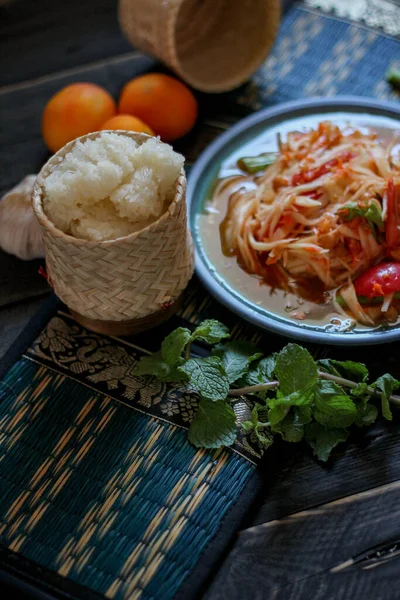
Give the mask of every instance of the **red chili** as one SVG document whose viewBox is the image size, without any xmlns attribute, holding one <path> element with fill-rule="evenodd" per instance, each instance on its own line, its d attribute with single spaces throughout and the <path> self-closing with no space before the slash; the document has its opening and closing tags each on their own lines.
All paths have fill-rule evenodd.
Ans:
<svg viewBox="0 0 400 600">
<path fill-rule="evenodd" d="M 353 158 L 353 154 L 350 152 L 344 152 L 344 153 L 322 165 L 319 167 L 305 171 L 300 172 L 293 175 L 291 184 L 295 186 L 311 182 L 317 179 L 330 171 L 335 167 L 345 162 L 347 162 Z"/>
<path fill-rule="evenodd" d="M 386 243 L 389 251 L 398 246 L 400 242 L 399 219 L 399 210 L 400 194 L 394 183 L 393 179 L 389 179 L 387 187 L 387 214 L 385 227 L 386 235 Z"/>
</svg>

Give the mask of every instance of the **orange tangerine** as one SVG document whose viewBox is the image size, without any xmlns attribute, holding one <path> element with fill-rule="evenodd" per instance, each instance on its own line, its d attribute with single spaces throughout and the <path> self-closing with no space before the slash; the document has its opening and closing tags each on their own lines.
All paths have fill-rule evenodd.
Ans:
<svg viewBox="0 0 400 600">
<path fill-rule="evenodd" d="M 165 141 L 173 141 L 188 133 L 194 125 L 198 114 L 198 104 L 191 90 L 177 79 L 163 74 L 155 73 L 150 73 L 138 77 L 128 82 L 123 88 L 119 102 L 119 112 L 133 115 L 143 120 L 158 135 Z"/>
<path fill-rule="evenodd" d="M 44 110 L 42 120 L 42 133 L 45 143 L 52 152 L 56 152 L 68 142 L 87 133 L 98 131 L 104 122 L 116 113 L 116 105 L 111 95 L 104 89 L 96 84 L 88 83 L 76 83 L 64 87 L 49 100 Z"/>
<path fill-rule="evenodd" d="M 125 114 L 121 114 L 113 116 L 109 119 L 102 125 L 101 130 L 127 130 L 137 132 L 142 132 L 154 136 L 154 131 L 140 119 L 134 116 Z"/>
</svg>

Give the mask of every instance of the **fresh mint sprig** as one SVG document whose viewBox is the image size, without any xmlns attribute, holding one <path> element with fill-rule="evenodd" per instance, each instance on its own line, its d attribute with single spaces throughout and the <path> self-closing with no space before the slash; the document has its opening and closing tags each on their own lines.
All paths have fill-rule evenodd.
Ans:
<svg viewBox="0 0 400 600">
<path fill-rule="evenodd" d="M 288 344 L 279 353 L 266 357 L 252 344 L 241 340 L 229 340 L 229 330 L 216 320 L 205 320 L 193 331 L 180 327 L 167 336 L 158 352 L 141 358 L 134 370 L 135 375 L 151 375 L 163 382 L 175 382 L 199 396 L 199 404 L 188 433 L 189 441 L 197 447 L 214 448 L 231 445 L 236 441 L 238 427 L 263 449 L 268 448 L 277 436 L 288 442 L 297 442 L 305 440 L 319 460 L 326 461 L 334 448 L 348 438 L 352 426 L 361 427 L 371 425 L 380 414 L 374 400 L 379 398 L 382 416 L 388 420 L 392 419 L 390 403 L 400 404 L 400 397 L 392 394 L 400 386 L 400 382 L 386 373 L 373 382 L 368 382 L 369 372 L 364 364 L 351 361 L 321 360 L 316 362 L 306 349 L 296 344 Z M 249 419 L 242 422 L 236 418 L 234 408 L 235 398 L 246 395 L 255 402 Z M 212 346 L 209 357 L 192 357 L 192 344 L 195 340 Z"/>
</svg>

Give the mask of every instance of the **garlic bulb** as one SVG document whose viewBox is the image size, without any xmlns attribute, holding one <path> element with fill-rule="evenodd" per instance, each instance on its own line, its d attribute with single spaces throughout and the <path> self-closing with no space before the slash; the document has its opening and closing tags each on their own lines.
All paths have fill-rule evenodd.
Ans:
<svg viewBox="0 0 400 600">
<path fill-rule="evenodd" d="M 44 246 L 40 229 L 32 208 L 31 201 L 31 197 L 34 183 L 36 179 L 36 175 L 28 175 L 16 186 L 4 195 L 0 201 L 0 248 L 10 254 L 14 255 L 23 260 L 30 260 L 44 257 Z"/>
</svg>

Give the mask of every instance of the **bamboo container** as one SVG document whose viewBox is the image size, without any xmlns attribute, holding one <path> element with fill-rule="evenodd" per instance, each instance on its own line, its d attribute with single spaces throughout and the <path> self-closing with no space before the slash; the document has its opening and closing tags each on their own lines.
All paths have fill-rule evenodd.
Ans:
<svg viewBox="0 0 400 600">
<path fill-rule="evenodd" d="M 280 0 L 119 0 L 119 16 L 121 27 L 126 37 L 136 48 L 156 57 L 172 69 L 187 83 L 200 91 L 209 92 L 222 92 L 230 90 L 244 83 L 262 63 L 270 51 L 278 30 L 280 15 Z"/>
<path fill-rule="evenodd" d="M 90 241 L 73 237 L 61 231 L 48 219 L 43 209 L 44 181 L 54 167 L 59 164 L 78 140 L 74 140 L 57 152 L 42 168 L 35 183 L 32 196 L 33 208 L 41 228 L 45 246 L 47 275 L 56 295 L 67 305 L 75 319 L 84 326 L 96 332 L 112 335 L 129 335 L 154 326 L 166 320 L 177 310 L 180 298 L 192 275 L 194 266 L 194 253 L 191 235 L 187 227 L 186 202 L 186 178 L 183 169 L 176 183 L 174 194 L 166 211 L 154 222 L 144 229 L 121 238 L 104 241 Z M 116 131 L 111 133 L 128 136 L 140 144 L 148 139 L 148 135 L 124 131 Z M 79 140 L 94 139 L 101 133 L 97 132 L 83 136 Z"/>
</svg>

